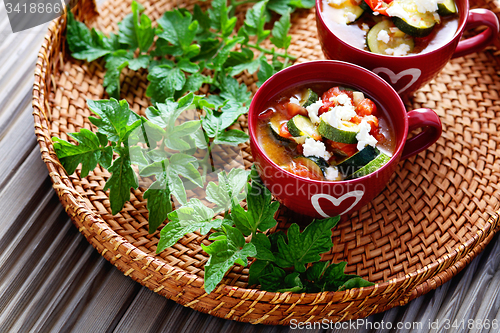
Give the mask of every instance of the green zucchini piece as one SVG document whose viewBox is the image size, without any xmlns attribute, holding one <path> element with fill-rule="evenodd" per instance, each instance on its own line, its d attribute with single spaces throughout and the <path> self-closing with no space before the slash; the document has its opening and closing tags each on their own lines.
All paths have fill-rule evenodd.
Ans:
<svg viewBox="0 0 500 333">
<path fill-rule="evenodd" d="M 269 125 L 270 129 L 275 138 L 281 141 L 285 141 L 288 142 L 291 141 L 287 138 L 280 136 L 280 132 L 279 129 L 281 124 L 280 123 L 276 118 L 277 117 L 272 117 L 269 123 Z"/>
<path fill-rule="evenodd" d="M 329 3 L 330 6 L 336 9 L 335 14 L 333 18 L 334 21 L 341 24 L 351 24 L 360 18 L 364 12 L 363 8 L 361 6 L 353 4 L 351 1 L 346 1 L 339 5 L 336 5 Z"/>
<path fill-rule="evenodd" d="M 373 11 L 369 6 L 364 0 L 362 0 L 360 4 L 359 5 L 364 11 L 370 14 L 374 13 L 373 12 Z"/>
<path fill-rule="evenodd" d="M 329 166 L 327 162 L 322 158 L 314 156 L 304 157 L 306 156 L 300 156 L 295 158 L 294 157 L 294 161 L 301 164 L 305 166 L 311 171 L 319 175 L 324 175 L 325 170 Z"/>
<path fill-rule="evenodd" d="M 381 153 L 378 149 L 369 145 L 367 146 L 342 162 L 337 165 L 338 170 L 346 177 L 354 173 L 366 165 L 377 157 Z"/>
<path fill-rule="evenodd" d="M 348 177 L 349 179 L 353 179 L 365 176 L 379 169 L 390 160 L 389 156 L 381 152 L 377 157 L 367 164 Z"/>
<path fill-rule="evenodd" d="M 367 34 L 366 41 L 369 51 L 380 54 L 387 55 L 386 50 L 391 49 L 397 48 L 401 45 L 404 44 L 408 45 L 409 49 L 408 53 L 412 52 L 414 48 L 414 39 L 410 36 L 401 31 L 393 33 L 390 29 L 395 27 L 391 21 L 386 19 L 381 21 L 371 28 Z M 390 37 L 388 44 L 378 39 L 379 34 L 382 30 L 386 31 Z"/>
<path fill-rule="evenodd" d="M 359 126 L 355 124 L 348 122 L 341 122 L 347 127 L 351 127 L 348 129 L 346 128 L 342 130 L 334 127 L 327 123 L 323 119 L 322 118 L 318 127 L 318 132 L 321 136 L 333 141 L 343 143 L 353 144 L 358 142 L 356 136 L 359 132 Z"/>
<path fill-rule="evenodd" d="M 455 14 L 457 13 L 457 8 L 455 3 L 454 0 L 446 0 L 442 3 L 438 3 L 438 14 L 442 16 L 445 16 Z"/>
<path fill-rule="evenodd" d="M 281 123 L 274 118 L 275 119 L 272 118 L 269 123 L 269 126 L 271 131 L 275 138 L 281 141 L 286 142 L 292 142 L 292 140 L 298 144 L 302 144 L 305 142 L 306 136 L 303 136 L 295 137 L 291 139 L 283 137 L 279 134 L 279 129 L 281 125 Z"/>
<path fill-rule="evenodd" d="M 319 97 L 317 93 L 315 93 L 312 89 L 308 88 L 304 94 L 300 102 L 301 106 L 305 107 L 304 108 L 316 102 L 316 100 L 317 102 Z"/>
<path fill-rule="evenodd" d="M 435 19 L 435 12 L 430 12 L 420 13 L 418 10 L 417 1 L 399 0 L 394 0 L 389 6 L 399 5 L 406 13 L 408 17 L 407 19 L 403 19 L 399 17 L 393 16 L 392 19 L 395 25 L 402 31 L 411 36 L 418 37 L 424 37 L 430 34 L 433 29 L 439 18 Z"/>
<path fill-rule="evenodd" d="M 303 136 L 317 138 L 320 136 L 316 129 L 316 128 L 309 118 L 302 115 L 297 115 L 290 119 L 287 124 L 288 130 L 292 136 L 297 137 Z"/>
</svg>

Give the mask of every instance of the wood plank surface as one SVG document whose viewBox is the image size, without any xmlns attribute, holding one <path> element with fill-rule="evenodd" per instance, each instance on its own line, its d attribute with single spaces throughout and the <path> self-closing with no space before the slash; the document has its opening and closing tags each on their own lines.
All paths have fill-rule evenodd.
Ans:
<svg viewBox="0 0 500 333">
<path fill-rule="evenodd" d="M 0 332 L 129 332 L 133 333 L 160 332 L 240 332 L 290 332 L 299 331 L 288 327 L 253 325 L 216 318 L 181 306 L 156 294 L 127 277 L 99 255 L 72 224 L 53 191 L 46 167 L 41 160 L 34 133 L 30 106 L 34 64 L 38 50 L 46 30 L 46 25 L 15 34 L 11 32 L 4 5 L 0 5 L 0 266 Z M 500 245 L 496 236 L 486 249 L 468 267 L 449 282 L 403 307 L 399 307 L 368 318 L 358 327 L 348 324 L 345 329 L 334 329 L 319 328 L 300 331 L 312 332 L 468 332 L 467 323 L 472 319 L 475 323 L 495 320 L 500 321 Z M 465 322 L 465 326 L 446 330 L 447 321 Z M 477 325 L 470 332 L 499 332 Z M 377 329 L 382 322 L 393 324 L 394 330 Z M 404 328 L 396 329 L 396 322 L 403 323 Z"/>
</svg>

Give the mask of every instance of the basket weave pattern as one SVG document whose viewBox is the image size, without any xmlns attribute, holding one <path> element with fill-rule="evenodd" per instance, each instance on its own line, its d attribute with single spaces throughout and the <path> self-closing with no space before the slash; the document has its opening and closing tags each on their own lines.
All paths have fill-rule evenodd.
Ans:
<svg viewBox="0 0 500 333">
<path fill-rule="evenodd" d="M 146 202 L 143 198 L 144 189 L 132 190 L 131 199 L 119 214 L 112 216 L 107 193 L 102 189 L 110 173 L 98 167 L 85 178 L 79 177 L 79 169 L 74 175 L 67 175 L 54 152 L 50 137 L 55 136 L 68 140 L 67 134 L 85 128 L 95 130 L 87 118 L 92 114 L 86 106 L 86 99 L 107 99 L 102 86 L 104 68 L 102 63 L 77 61 L 67 54 L 65 40 L 65 17 L 51 23 L 40 52 L 36 66 L 33 99 L 35 129 L 42 156 L 61 202 L 79 230 L 98 251 L 126 275 L 158 293 L 186 306 L 223 318 L 255 323 L 286 324 L 295 319 L 302 321 L 319 321 L 323 319 L 338 321 L 365 317 L 407 302 L 436 288 L 458 273 L 485 247 L 499 228 L 500 167 L 496 159 L 500 158 L 500 84 L 497 47 L 450 62 L 439 77 L 421 89 L 407 105 L 408 109 L 423 107 L 433 108 L 443 121 L 443 135 L 438 142 L 427 150 L 403 162 L 383 192 L 369 204 L 342 221 L 333 233 L 333 250 L 323 256 L 323 260 L 348 261 L 347 273 L 355 273 L 377 284 L 373 287 L 337 292 L 326 292 L 314 294 L 273 293 L 247 287 L 248 269 L 235 265 L 215 291 L 208 295 L 203 290 L 203 266 L 209 257 L 201 250 L 200 243 L 210 244 L 205 237 L 195 233 L 187 235 L 172 247 L 159 254 L 155 254 L 160 232 L 148 235 Z M 316 34 L 313 10 L 302 10 L 293 15 L 291 54 L 298 55 L 298 62 L 323 58 Z M 106 32 L 117 30 L 117 23 L 131 10 L 129 1 L 110 0 L 97 12 L 93 0 L 81 0 L 75 10 L 75 18 Z M 143 113 L 150 104 L 145 94 L 147 86 L 147 71 L 126 71 L 122 76 L 121 97 L 126 99 L 135 112 Z M 149 16 L 157 20 L 163 12 L 176 7 L 177 3 L 166 0 L 150 0 L 143 3 Z M 279 228 L 302 220 L 282 206 L 278 215 Z M 498 2 L 489 0 L 478 0 L 470 4 L 500 12 Z M 255 76 L 243 75 L 237 79 L 256 92 Z M 241 148 L 246 168 L 253 163 L 249 148 L 245 144 Z M 247 130 L 247 120 L 243 115 L 234 127 Z M 178 4 L 190 8 L 193 3 Z M 240 23 L 245 12 L 239 12 Z"/>
</svg>

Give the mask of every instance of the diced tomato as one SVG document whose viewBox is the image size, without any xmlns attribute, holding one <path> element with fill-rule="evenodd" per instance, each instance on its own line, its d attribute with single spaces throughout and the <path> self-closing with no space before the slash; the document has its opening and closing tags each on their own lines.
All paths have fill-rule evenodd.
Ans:
<svg viewBox="0 0 500 333">
<path fill-rule="evenodd" d="M 352 123 L 356 124 L 360 124 L 361 122 L 361 117 L 357 116 L 355 116 L 351 118 L 350 121 Z"/>
<path fill-rule="evenodd" d="M 258 117 L 260 119 L 265 119 L 269 117 L 273 114 L 275 110 L 273 108 L 269 108 L 259 114 Z"/>
<path fill-rule="evenodd" d="M 334 152 L 335 152 L 335 150 L 339 151 L 348 156 L 349 157 L 353 155 L 357 152 L 357 144 L 349 144 L 336 142 L 329 140 L 325 140 L 327 145 L 330 149 L 327 150 Z"/>
<path fill-rule="evenodd" d="M 360 102 L 356 108 L 356 112 L 360 117 L 371 115 L 375 113 L 377 109 L 375 103 L 366 97 L 364 100 Z"/>
<path fill-rule="evenodd" d="M 296 146 L 298 147 L 296 148 L 298 153 L 301 155 L 303 154 L 303 146 L 304 145 L 300 144 Z"/>
<path fill-rule="evenodd" d="M 324 101 L 322 106 L 318 109 L 318 114 L 319 116 L 323 114 L 324 113 L 328 112 L 328 111 L 330 107 L 334 107 L 336 104 L 335 102 L 327 100 L 327 101 L 322 100 Z"/>
<path fill-rule="evenodd" d="M 293 137 L 288 130 L 286 121 L 283 123 L 282 123 L 279 129 L 279 133 L 281 137 L 288 138 L 293 138 Z"/>
<path fill-rule="evenodd" d="M 287 113 L 290 119 L 294 117 L 295 115 L 299 114 L 304 116 L 308 116 L 308 114 L 307 110 L 303 107 L 297 104 L 293 103 L 288 103 L 286 107 L 287 107 Z"/>
<path fill-rule="evenodd" d="M 379 142 L 377 143 L 382 143 L 386 141 L 386 140 L 385 136 L 381 133 L 379 132 L 379 128 L 375 128 L 374 130 L 372 127 L 372 131 L 371 129 L 370 134 Z"/>
<path fill-rule="evenodd" d="M 365 1 L 370 8 L 374 11 L 386 16 L 389 16 L 386 11 L 388 7 L 388 4 L 393 1 L 391 0 L 390 1 L 384 0 L 365 0 Z"/>
<path fill-rule="evenodd" d="M 292 162 L 292 163 L 282 168 L 286 169 L 285 170 L 290 172 L 298 176 L 299 176 L 315 180 L 323 180 L 323 176 L 321 175 L 317 175 L 310 170 L 305 166 L 299 163 L 296 163 Z"/>
<path fill-rule="evenodd" d="M 323 93 L 322 97 L 322 101 L 325 102 L 330 101 L 330 98 L 342 94 L 346 94 L 351 100 L 352 103 L 353 93 L 353 91 L 347 90 L 340 90 L 340 88 L 338 87 L 334 87 Z"/>
</svg>

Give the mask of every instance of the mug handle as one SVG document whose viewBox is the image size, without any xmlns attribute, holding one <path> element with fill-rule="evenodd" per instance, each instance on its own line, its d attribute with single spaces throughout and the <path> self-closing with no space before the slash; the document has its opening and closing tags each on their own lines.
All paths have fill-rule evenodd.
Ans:
<svg viewBox="0 0 500 333">
<path fill-rule="evenodd" d="M 442 125 L 439 117 L 432 109 L 424 108 L 409 111 L 407 114 L 409 128 L 408 129 L 408 133 L 422 127 L 422 132 L 407 140 L 406 141 L 401 157 L 402 160 L 406 159 L 424 150 L 436 142 L 442 134 Z"/>
<path fill-rule="evenodd" d="M 492 11 L 485 9 L 471 9 L 469 12 L 465 30 L 469 30 L 481 26 L 487 26 L 487 29 L 479 34 L 470 38 L 460 41 L 452 57 L 452 58 L 461 57 L 471 53 L 480 51 L 493 42 L 498 36 L 500 25 L 497 16 Z"/>
</svg>

